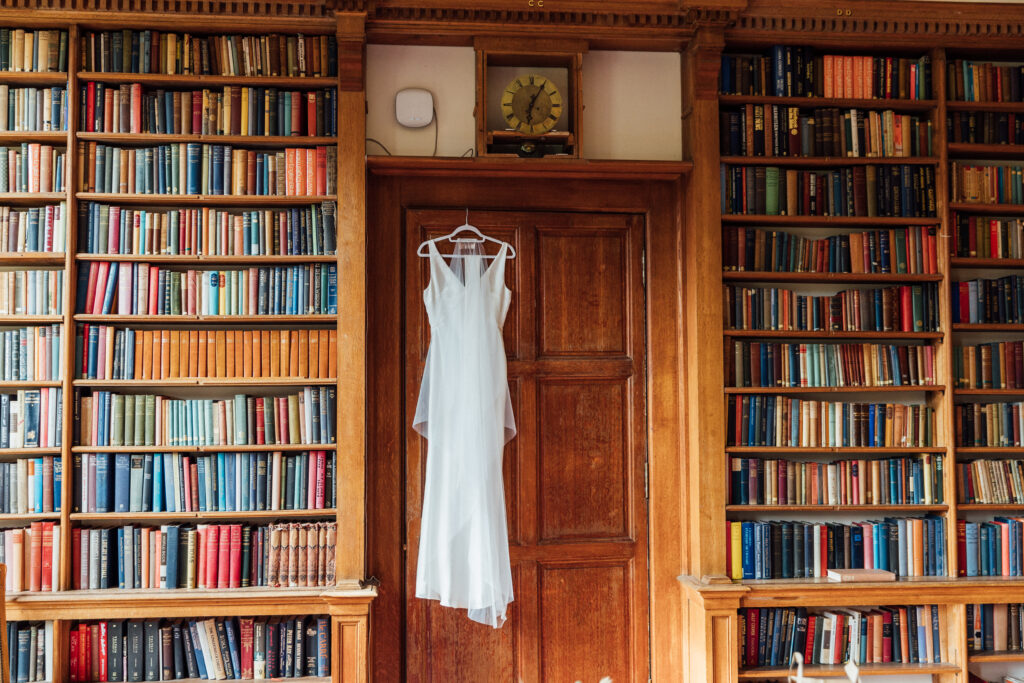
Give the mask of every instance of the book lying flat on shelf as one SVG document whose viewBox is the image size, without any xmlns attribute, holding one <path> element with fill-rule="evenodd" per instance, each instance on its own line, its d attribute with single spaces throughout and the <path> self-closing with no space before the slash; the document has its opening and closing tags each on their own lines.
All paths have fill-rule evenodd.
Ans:
<svg viewBox="0 0 1024 683">
<path fill-rule="evenodd" d="M 841 582 L 890 582 L 896 580 L 896 573 L 881 569 L 851 568 L 846 569 L 828 569 L 827 576 L 830 581 Z"/>
</svg>

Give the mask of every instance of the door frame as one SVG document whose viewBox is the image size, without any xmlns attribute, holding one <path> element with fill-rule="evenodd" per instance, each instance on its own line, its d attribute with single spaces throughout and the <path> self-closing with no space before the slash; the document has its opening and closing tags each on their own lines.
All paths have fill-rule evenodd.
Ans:
<svg viewBox="0 0 1024 683">
<path fill-rule="evenodd" d="M 685 571 L 686 529 L 683 524 L 686 472 L 685 411 L 684 258 L 685 240 L 683 198 L 690 164 L 670 162 L 629 162 L 567 163 L 513 159 L 500 161 L 452 160 L 376 157 L 368 160 L 367 215 L 367 397 L 367 525 L 367 572 L 382 581 L 372 608 L 370 668 L 375 681 L 402 681 L 405 669 L 404 632 L 404 597 L 393 585 L 404 577 L 402 548 L 405 504 L 401 481 L 406 427 L 404 417 L 404 265 L 403 217 L 407 209 L 465 207 L 471 210 L 545 211 L 638 214 L 644 218 L 645 263 L 646 405 L 648 456 L 648 530 L 650 658 L 652 680 L 683 680 L 683 646 L 686 627 L 681 587 L 676 578 Z"/>
</svg>

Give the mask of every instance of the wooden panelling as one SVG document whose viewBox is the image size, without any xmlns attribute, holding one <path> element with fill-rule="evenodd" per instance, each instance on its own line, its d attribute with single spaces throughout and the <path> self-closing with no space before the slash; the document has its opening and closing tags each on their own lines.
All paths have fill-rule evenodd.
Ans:
<svg viewBox="0 0 1024 683">
<path fill-rule="evenodd" d="M 626 564 L 589 566 L 539 566 L 540 596 L 540 638 L 543 664 L 542 681 L 598 681 L 607 676 L 614 681 L 635 680 L 630 663 L 632 653 L 630 619 L 631 614 L 630 567 Z"/>
<path fill-rule="evenodd" d="M 626 263 L 627 250 L 623 233 L 603 232 L 580 234 L 575 232 L 540 229 L 537 242 L 539 322 L 539 351 L 542 356 L 615 354 L 626 354 Z M 564 292 L 578 292 L 579 296 L 563 296 Z"/>
<path fill-rule="evenodd" d="M 440 606 L 437 602 L 431 601 L 427 607 L 430 636 L 428 640 L 431 647 L 429 655 L 430 679 L 439 680 L 433 673 L 459 672 L 463 680 L 498 683 L 515 680 L 514 636 L 516 632 L 516 611 L 514 603 L 505 627 L 498 629 L 467 621 L 464 612 Z M 519 585 L 513 588 L 519 594 Z"/>
<path fill-rule="evenodd" d="M 628 458 L 628 389 L 626 380 L 576 380 L 549 378 L 539 382 L 537 403 L 540 440 L 538 451 L 539 505 L 539 537 L 542 542 L 577 540 L 625 539 L 629 536 L 627 509 L 630 494 Z"/>
</svg>

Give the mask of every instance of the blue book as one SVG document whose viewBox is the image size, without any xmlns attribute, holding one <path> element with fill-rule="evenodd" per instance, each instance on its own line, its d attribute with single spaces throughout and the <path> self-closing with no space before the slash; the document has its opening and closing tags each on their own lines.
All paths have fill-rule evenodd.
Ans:
<svg viewBox="0 0 1024 683">
<path fill-rule="evenodd" d="M 96 460 L 96 512 L 111 512 L 110 505 L 111 493 L 110 489 L 111 471 L 111 454 L 107 453 L 98 453 L 95 458 Z"/>
<path fill-rule="evenodd" d="M 120 526 L 117 530 L 117 554 L 118 576 L 118 589 L 126 589 L 125 578 L 125 566 L 124 543 L 124 528 Z"/>
<path fill-rule="evenodd" d="M 241 679 L 240 660 L 240 639 L 235 630 L 235 622 L 233 618 L 224 619 L 224 625 L 230 654 L 231 666 L 233 670 L 235 679 Z"/>
<path fill-rule="evenodd" d="M 256 478 L 251 476 L 251 472 L 250 461 L 253 453 L 240 453 L 238 455 L 241 470 L 240 477 L 241 486 L 239 487 L 240 493 L 239 510 L 250 510 L 250 494 L 251 484 Z"/>
<path fill-rule="evenodd" d="M 780 97 L 787 95 L 786 88 L 787 73 L 786 54 L 786 47 L 781 45 L 774 45 L 771 52 L 772 60 L 773 94 Z"/>
<path fill-rule="evenodd" d="M 216 494 L 216 498 L 218 505 L 217 510 L 223 511 L 227 510 L 225 494 L 226 484 L 225 475 L 227 454 L 220 451 L 217 455 L 217 474 L 216 481 L 217 487 Z"/>
<path fill-rule="evenodd" d="M 157 512 L 165 511 L 163 496 L 164 490 L 164 463 L 163 454 L 156 453 L 153 458 L 152 491 L 152 511 Z"/>
<path fill-rule="evenodd" d="M 131 471 L 130 466 L 130 454 L 126 453 L 118 453 L 114 455 L 114 512 L 130 512 L 130 475 Z"/>
<path fill-rule="evenodd" d="M 165 527 L 166 533 L 166 588 L 175 590 L 178 586 L 178 558 L 180 531 L 180 527 L 176 525 L 169 525 Z"/>
<path fill-rule="evenodd" d="M 224 495 L 226 507 L 224 509 L 228 511 L 236 511 L 237 509 L 235 497 L 236 489 L 236 463 L 237 453 L 227 453 L 225 463 L 225 486 Z"/>
<path fill-rule="evenodd" d="M 141 511 L 154 511 L 153 506 L 153 483 L 154 459 L 153 454 L 144 454 L 143 459 L 142 492 L 142 507 Z"/>
<path fill-rule="evenodd" d="M 55 457 L 53 461 L 53 506 L 54 512 L 61 512 L 62 470 L 63 467 L 61 458 Z"/>
<path fill-rule="evenodd" d="M 30 631 L 29 626 L 25 625 L 20 627 L 16 626 L 17 631 L 16 638 L 17 646 L 11 650 L 15 650 L 17 655 L 17 677 L 16 679 L 18 683 L 27 683 L 29 675 L 30 655 L 29 649 L 30 639 Z M 12 661 L 12 669 L 14 664 Z"/>
<path fill-rule="evenodd" d="M 189 143 L 187 146 L 187 181 L 186 194 L 200 194 L 201 166 L 202 148 L 199 143 Z"/>
<path fill-rule="evenodd" d="M 195 621 L 189 621 L 187 625 L 190 636 L 190 642 L 200 679 L 212 679 L 213 677 L 207 675 L 204 657 L 199 647 L 200 642 L 197 625 Z"/>
<path fill-rule="evenodd" d="M 200 512 L 207 512 L 206 489 L 205 483 L 208 475 L 206 465 L 208 458 L 201 456 L 197 458 L 197 480 L 198 503 Z"/>
<path fill-rule="evenodd" d="M 163 476 L 163 488 L 164 502 L 167 512 L 180 512 L 177 508 L 177 497 L 174 485 L 174 476 L 175 454 L 169 452 L 163 454 L 163 466 L 162 470 Z"/>
</svg>

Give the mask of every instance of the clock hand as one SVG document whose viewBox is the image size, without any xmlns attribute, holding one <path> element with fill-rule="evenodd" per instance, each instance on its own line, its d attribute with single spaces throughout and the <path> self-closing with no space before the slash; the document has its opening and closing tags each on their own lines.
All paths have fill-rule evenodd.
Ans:
<svg viewBox="0 0 1024 683">
<path fill-rule="evenodd" d="M 533 110 L 534 105 L 542 89 L 543 88 L 538 88 L 538 89 L 531 98 L 528 105 L 527 110 L 527 122 L 532 124 Z"/>
</svg>

